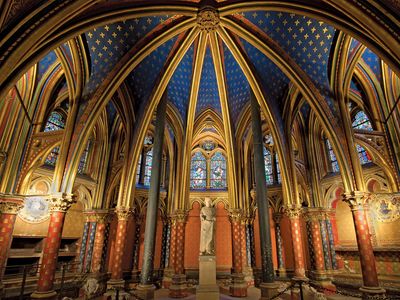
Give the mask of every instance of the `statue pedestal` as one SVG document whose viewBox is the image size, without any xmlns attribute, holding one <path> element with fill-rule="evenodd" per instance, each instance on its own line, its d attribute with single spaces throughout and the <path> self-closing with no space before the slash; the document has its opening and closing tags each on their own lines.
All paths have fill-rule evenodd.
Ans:
<svg viewBox="0 0 400 300">
<path fill-rule="evenodd" d="M 199 285 L 196 291 L 196 300 L 219 300 L 219 288 L 216 282 L 216 261 L 215 256 L 199 256 Z"/>
</svg>

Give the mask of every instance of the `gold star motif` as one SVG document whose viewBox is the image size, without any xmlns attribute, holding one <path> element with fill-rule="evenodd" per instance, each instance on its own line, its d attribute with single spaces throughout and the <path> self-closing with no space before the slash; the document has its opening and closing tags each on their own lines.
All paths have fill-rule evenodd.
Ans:
<svg viewBox="0 0 400 300">
<path fill-rule="evenodd" d="M 309 19 L 307 22 L 307 24 L 309 27 L 312 22 L 310 19 Z"/>
<path fill-rule="evenodd" d="M 109 26 L 107 25 L 103 28 L 107 31 L 109 31 Z"/>
<path fill-rule="evenodd" d="M 90 39 L 94 36 L 93 35 L 90 31 L 88 34 L 88 35 Z"/>
</svg>

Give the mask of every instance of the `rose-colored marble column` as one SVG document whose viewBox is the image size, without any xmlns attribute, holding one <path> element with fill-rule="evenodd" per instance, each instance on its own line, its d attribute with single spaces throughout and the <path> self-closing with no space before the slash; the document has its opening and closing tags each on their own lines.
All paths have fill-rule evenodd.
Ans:
<svg viewBox="0 0 400 300">
<path fill-rule="evenodd" d="M 0 290 L 3 283 L 1 283 L 5 270 L 6 264 L 10 249 L 12 240 L 12 235 L 17 214 L 23 207 L 24 202 L 22 197 L 17 196 L 13 195 L 0 194 L 0 252 Z"/>
<path fill-rule="evenodd" d="M 301 211 L 301 207 L 297 205 L 293 205 L 287 207 L 285 211 L 290 221 L 292 241 L 293 245 L 293 253 L 295 268 L 295 279 L 299 279 L 301 280 L 306 278 L 305 273 L 305 258 L 303 249 L 303 245 L 301 233 L 300 219 Z"/>
<path fill-rule="evenodd" d="M 106 225 L 109 220 L 109 216 L 108 211 L 96 211 L 94 216 L 97 224 L 94 244 L 93 251 L 92 260 L 92 264 L 91 268 L 93 273 L 98 273 L 101 271 L 103 262 L 102 259 L 103 249 L 105 246 L 105 235 Z"/>
<path fill-rule="evenodd" d="M 230 292 L 231 296 L 236 297 L 247 297 L 247 285 L 244 280 L 243 268 L 242 263 L 242 239 L 241 232 L 242 214 L 242 210 L 235 209 L 230 211 L 230 216 L 229 214 L 231 224 L 232 232 L 233 269 L 232 280 L 232 284 L 230 287 Z"/>
<path fill-rule="evenodd" d="M 375 260 L 369 229 L 365 212 L 365 206 L 368 204 L 369 194 L 364 192 L 354 191 L 354 192 L 343 195 L 343 199 L 350 207 L 352 212 L 356 235 L 361 265 L 361 268 L 363 280 L 363 285 L 360 289 L 363 294 L 363 299 L 369 299 L 376 295 L 385 295 L 385 290 L 380 287 L 379 284 Z"/>
<path fill-rule="evenodd" d="M 171 240 L 171 258 L 171 262 L 173 262 L 174 273 L 171 284 L 169 288 L 170 291 L 169 296 L 175 298 L 179 298 L 186 297 L 187 295 L 186 275 L 184 273 L 184 255 L 185 233 L 185 228 L 187 213 L 180 210 L 175 212 L 171 219 L 172 221 L 172 232 L 175 240 Z"/>
<path fill-rule="evenodd" d="M 48 233 L 44 245 L 42 257 L 42 262 L 39 273 L 39 277 L 37 285 L 37 289 L 31 296 L 31 298 L 48 299 L 53 299 L 57 294 L 53 289 L 56 268 L 58 255 L 62 234 L 65 217 L 65 214 L 72 204 L 76 202 L 75 197 L 74 196 L 63 193 L 55 194 L 49 199 L 50 219 Z"/>
</svg>

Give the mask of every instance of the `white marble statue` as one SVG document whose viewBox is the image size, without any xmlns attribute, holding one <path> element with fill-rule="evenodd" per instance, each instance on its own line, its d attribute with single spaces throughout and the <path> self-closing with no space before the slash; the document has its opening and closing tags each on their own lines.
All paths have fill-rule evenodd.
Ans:
<svg viewBox="0 0 400 300">
<path fill-rule="evenodd" d="M 206 206 L 202 207 L 200 214 L 201 223 L 200 246 L 200 255 L 215 255 L 214 246 L 214 229 L 216 218 L 215 209 L 212 205 L 212 200 L 209 198 L 205 198 L 205 202 Z"/>
</svg>

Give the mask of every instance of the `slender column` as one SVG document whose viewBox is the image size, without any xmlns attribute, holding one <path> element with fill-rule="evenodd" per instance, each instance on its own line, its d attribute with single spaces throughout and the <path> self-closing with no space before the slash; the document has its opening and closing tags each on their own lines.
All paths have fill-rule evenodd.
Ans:
<svg viewBox="0 0 400 300">
<path fill-rule="evenodd" d="M 254 157 L 254 167 L 256 190 L 256 200 L 258 209 L 261 245 L 262 271 L 262 282 L 274 282 L 274 273 L 272 259 L 272 249 L 270 233 L 269 216 L 269 212 L 266 189 L 265 176 L 265 171 L 263 151 L 263 141 L 261 127 L 261 123 L 260 108 L 253 94 L 251 97 L 251 107 L 252 125 L 253 135 Z"/>
<path fill-rule="evenodd" d="M 245 269 L 249 267 L 247 259 L 247 250 L 246 245 L 247 241 L 246 232 L 246 228 L 247 218 L 243 217 L 242 216 L 240 223 L 241 244 L 241 262 L 243 270 L 244 273 L 245 271 Z"/>
<path fill-rule="evenodd" d="M 134 242 L 133 250 L 132 277 L 132 281 L 135 282 L 139 282 L 140 280 L 139 262 L 140 239 L 142 224 L 143 226 L 143 216 L 136 213 L 135 217 L 136 221 L 135 225 Z"/>
<path fill-rule="evenodd" d="M 236 297 L 247 297 L 247 285 L 244 280 L 242 261 L 242 246 L 241 244 L 242 240 L 241 227 L 242 215 L 242 211 L 238 209 L 230 210 L 230 218 L 232 230 L 232 243 L 233 261 L 233 265 L 232 284 L 230 287 L 230 292 L 231 296 Z"/>
<path fill-rule="evenodd" d="M 87 243 L 88 239 L 89 230 L 90 226 L 90 223 L 87 219 L 86 222 L 84 224 L 83 232 L 81 240 L 80 252 L 79 259 L 79 271 L 82 272 L 84 271 L 84 264 L 85 260 Z"/>
<path fill-rule="evenodd" d="M 332 225 L 330 217 L 331 217 L 332 213 L 330 210 L 326 215 L 326 219 L 325 220 L 328 237 L 329 246 L 331 262 L 332 264 L 332 269 L 337 271 L 338 267 L 336 256 L 334 239 Z"/>
<path fill-rule="evenodd" d="M 105 247 L 106 225 L 108 221 L 108 211 L 97 211 L 95 216 L 97 225 L 95 237 L 93 250 L 92 267 L 92 272 L 96 273 L 100 273 L 101 271 L 101 267 L 103 263 L 102 258 L 103 248 Z"/>
<path fill-rule="evenodd" d="M 186 219 L 187 215 L 185 211 L 177 210 L 172 218 L 172 224 L 174 235 L 174 240 L 175 241 L 171 240 L 171 250 L 174 253 L 173 258 L 173 262 L 174 274 L 172 277 L 172 282 L 170 286 L 170 291 L 169 296 L 175 298 L 179 298 L 186 297 L 187 295 L 186 277 L 184 273 L 184 255 L 185 229 Z"/>
<path fill-rule="evenodd" d="M 166 179 L 167 163 L 167 156 L 165 155 L 163 155 L 162 160 L 162 169 L 161 186 L 164 188 L 166 188 Z"/>
<path fill-rule="evenodd" d="M 370 195 L 359 191 L 355 191 L 351 193 L 343 195 L 343 199 L 350 207 L 352 212 L 360 258 L 363 281 L 363 285 L 360 289 L 363 294 L 363 299 L 369 299 L 376 295 L 380 295 L 385 294 L 385 290 L 380 287 L 378 279 L 375 260 L 367 221 L 364 208 Z"/>
<path fill-rule="evenodd" d="M 154 256 L 157 221 L 158 210 L 160 199 L 160 190 L 163 147 L 165 121 L 167 102 L 166 94 L 164 94 L 157 108 L 153 151 L 152 168 L 150 186 L 148 197 L 148 203 L 146 215 L 145 233 L 144 242 L 144 254 L 140 285 L 139 287 L 142 295 L 146 298 L 150 299 L 154 298 L 155 285 L 152 285 L 153 280 Z"/>
<path fill-rule="evenodd" d="M 94 243 L 97 225 L 97 223 L 93 220 L 94 221 L 90 222 L 90 227 L 89 232 L 87 249 L 85 262 L 84 265 L 84 269 L 86 273 L 90 272 L 93 252 Z"/>
<path fill-rule="evenodd" d="M 308 208 L 304 215 L 306 222 L 307 231 L 308 239 L 308 243 L 311 261 L 311 271 L 310 275 L 312 279 L 319 280 L 327 279 L 326 278 L 324 259 L 324 252 L 322 244 L 322 237 L 320 224 L 321 218 L 321 214 L 320 210 L 313 208 Z"/>
<path fill-rule="evenodd" d="M 332 270 L 332 266 L 331 259 L 329 244 L 328 234 L 326 226 L 325 214 L 323 212 L 319 220 L 321 235 L 322 246 L 324 259 L 325 269 L 328 270 Z"/>
<path fill-rule="evenodd" d="M 75 197 L 64 193 L 58 194 L 49 199 L 50 213 L 50 219 L 48 233 L 44 245 L 42 257 L 42 262 L 39 274 L 39 277 L 37 285 L 37 289 L 31 296 L 31 298 L 36 298 L 47 299 L 52 298 L 57 294 L 53 289 L 57 261 L 65 217 L 66 212 L 75 201 Z"/>
<path fill-rule="evenodd" d="M 275 225 L 276 245 L 277 250 L 278 270 L 279 277 L 286 277 L 286 272 L 283 255 L 283 249 L 281 233 L 280 220 L 281 222 L 282 214 L 280 213 L 274 213 L 273 216 L 274 221 Z"/>
<path fill-rule="evenodd" d="M 163 221 L 162 241 L 161 252 L 160 265 L 160 269 L 164 269 L 165 268 L 167 264 L 166 263 L 167 248 L 168 242 L 168 226 L 169 226 L 167 218 L 163 217 L 162 221 Z"/>
<path fill-rule="evenodd" d="M 274 283 L 274 271 L 272 257 L 272 246 L 270 233 L 269 212 L 266 189 L 265 174 L 265 170 L 263 150 L 263 146 L 262 125 L 261 121 L 260 108 L 253 93 L 251 95 L 251 105 L 252 127 L 253 136 L 254 158 L 254 167 L 256 190 L 256 201 L 258 209 L 260 236 L 262 271 L 261 298 L 270 298 L 277 293 L 276 292 L 278 285 Z"/>
<path fill-rule="evenodd" d="M 293 246 L 293 251 L 295 267 L 295 279 L 306 279 L 305 272 L 305 259 L 303 249 L 303 245 L 301 233 L 300 221 L 301 207 L 297 205 L 287 207 L 285 211 L 290 220 L 291 229 L 291 233 Z"/>
<path fill-rule="evenodd" d="M 17 214 L 23 207 L 23 198 L 14 195 L 10 195 L 0 194 L 0 258 L 0 291 L 2 286 L 2 278 L 3 278 L 12 240 L 12 235 Z"/>
<path fill-rule="evenodd" d="M 127 207 L 116 207 L 115 213 L 118 219 L 116 236 L 115 238 L 115 242 L 114 257 L 113 264 L 111 268 L 111 278 L 108 282 L 108 290 L 114 286 L 123 286 L 124 284 L 122 268 L 122 259 L 124 255 L 124 251 L 127 237 L 126 235 L 128 219 L 132 213 L 131 209 Z"/>
</svg>

